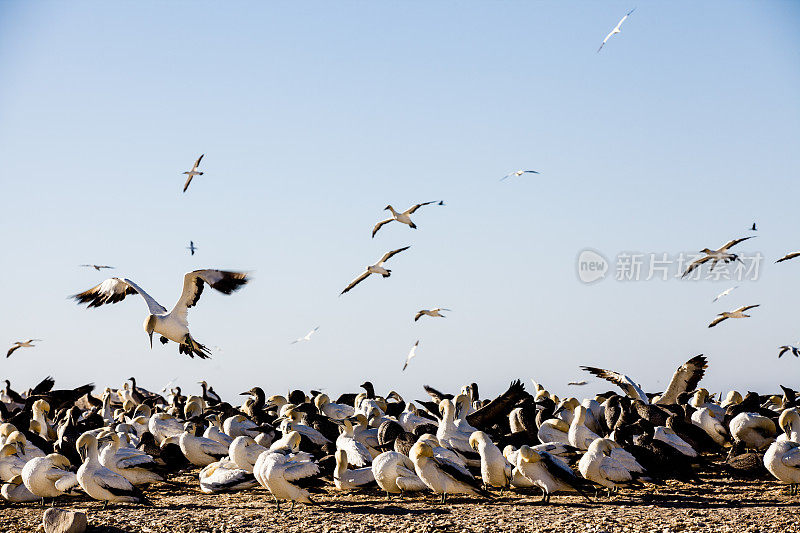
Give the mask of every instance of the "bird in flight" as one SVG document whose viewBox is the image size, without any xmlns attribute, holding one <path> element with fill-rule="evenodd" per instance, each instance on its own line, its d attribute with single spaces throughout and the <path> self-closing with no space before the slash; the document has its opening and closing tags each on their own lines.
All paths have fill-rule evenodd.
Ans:
<svg viewBox="0 0 800 533">
<path fill-rule="evenodd" d="M 195 252 L 198 248 L 194 245 L 193 241 L 190 240 L 190 244 L 186 249 L 190 250 L 192 257 L 195 253 Z"/>
<path fill-rule="evenodd" d="M 730 253 L 729 249 L 744 241 L 756 237 L 751 236 L 732 240 L 722 246 L 716 250 L 705 248 L 699 252 L 707 255 L 692 262 L 681 277 L 685 277 L 697 267 L 710 260 L 713 261 L 710 268 L 713 269 L 719 261 L 726 263 L 734 261 L 741 261 L 737 254 Z"/>
<path fill-rule="evenodd" d="M 411 359 L 415 357 L 416 356 L 416 352 L 419 344 L 419 340 L 417 340 L 415 344 L 413 346 L 408 354 L 402 370 L 403 371 L 406 369 Z"/>
<path fill-rule="evenodd" d="M 790 353 L 796 357 L 800 357 L 800 349 L 794 346 L 785 345 L 780 347 L 779 348 L 780 352 L 779 350 L 778 359 L 788 351 L 790 351 Z"/>
<path fill-rule="evenodd" d="M 531 170 L 517 170 L 506 175 L 499 180 L 502 181 L 508 178 L 513 176 L 518 177 L 526 173 L 541 174 L 537 171 Z"/>
<path fill-rule="evenodd" d="M 96 271 L 100 271 L 102 269 L 113 269 L 116 267 L 105 265 L 85 264 L 79 265 L 82 267 L 94 268 Z"/>
<path fill-rule="evenodd" d="M 20 348 L 31 348 L 36 346 L 32 342 L 40 342 L 42 339 L 30 339 L 26 341 L 18 341 L 13 344 L 7 353 L 7 358 L 11 356 L 13 352 Z"/>
<path fill-rule="evenodd" d="M 756 223 L 755 222 L 752 224 L 752 228 L 751 226 L 750 231 L 757 231 Z"/>
<path fill-rule="evenodd" d="M 199 175 L 203 175 L 204 173 L 197 170 L 200 163 L 204 155 L 203 153 L 195 162 L 191 170 L 182 173 L 188 175 L 188 177 L 183 188 L 183 192 L 185 193 L 189 186 L 194 176 Z"/>
<path fill-rule="evenodd" d="M 709 328 L 713 327 L 725 320 L 731 318 L 747 318 L 751 316 L 743 312 L 753 308 L 759 307 L 759 304 L 756 305 L 743 306 L 731 312 L 725 312 L 718 314 L 716 318 L 709 324 Z"/>
<path fill-rule="evenodd" d="M 151 349 L 153 342 L 153 333 L 160 333 L 160 343 L 165 344 L 171 340 L 179 345 L 179 353 L 203 359 L 210 357 L 208 348 L 194 340 L 189 331 L 188 318 L 188 309 L 196 305 L 203 291 L 205 283 L 223 294 L 230 294 L 238 290 L 249 281 L 246 273 L 240 272 L 206 269 L 185 273 L 182 293 L 172 310 L 168 311 L 133 281 L 129 279 L 111 278 L 88 290 L 73 296 L 79 303 L 86 303 L 90 307 L 97 307 L 122 301 L 127 295 L 138 294 L 144 299 L 149 311 L 144 323 L 144 328 L 150 339 Z"/>
<path fill-rule="evenodd" d="M 374 265 L 367 266 L 364 272 L 350 283 L 340 294 L 340 296 L 348 292 L 358 284 L 367 278 L 370 274 L 379 274 L 386 278 L 390 277 L 391 273 L 391 270 L 384 268 L 383 264 L 395 255 L 410 248 L 410 245 L 402 248 L 388 252 L 382 256 L 382 258 Z"/>
<path fill-rule="evenodd" d="M 718 294 L 713 300 L 713 302 L 715 302 L 721 298 L 728 295 L 729 294 L 734 290 L 739 287 L 738 285 L 729 288 Z"/>
<path fill-rule="evenodd" d="M 319 326 L 317 326 L 306 334 L 304 337 L 301 337 L 291 342 L 291 344 L 294 344 L 303 341 L 310 341 L 312 336 L 319 328 Z"/>
<path fill-rule="evenodd" d="M 581 381 L 572 381 L 568 382 L 567 386 L 582 386 L 587 384 L 588 382 L 583 380 Z"/>
<path fill-rule="evenodd" d="M 414 319 L 415 322 L 419 320 L 422 316 L 439 317 L 445 318 L 445 316 L 440 314 L 440 311 L 451 311 L 450 309 L 444 308 L 435 308 L 437 309 L 428 310 L 424 309 L 417 312 Z"/>
<path fill-rule="evenodd" d="M 427 202 L 416 204 L 402 213 L 397 212 L 390 204 L 383 210 L 388 210 L 392 213 L 391 217 L 377 223 L 374 227 L 372 233 L 373 238 L 380 228 L 393 221 L 397 221 L 407 225 L 413 229 L 417 228 L 409 216 L 421 207 L 426 205 L 435 204 L 442 206 L 445 205 L 443 201 L 430 201 L 432 202 Z"/>
<path fill-rule="evenodd" d="M 792 259 L 800 256 L 800 252 L 790 252 L 792 253 L 788 253 L 783 257 L 777 260 L 775 263 L 778 263 Z"/>
<path fill-rule="evenodd" d="M 602 48 L 611 37 L 616 34 L 621 33 L 621 26 L 626 19 L 636 10 L 634 8 L 623 16 L 618 23 L 614 28 L 605 38 L 600 46 L 597 51 L 599 53 Z"/>
</svg>

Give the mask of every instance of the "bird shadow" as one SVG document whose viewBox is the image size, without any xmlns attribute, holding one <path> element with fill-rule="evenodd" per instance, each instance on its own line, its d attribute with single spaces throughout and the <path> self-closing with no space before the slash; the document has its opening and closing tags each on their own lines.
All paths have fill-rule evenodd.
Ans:
<svg viewBox="0 0 800 533">
<path fill-rule="evenodd" d="M 450 514 L 451 510 L 444 508 L 431 508 L 421 509 L 409 508 L 383 502 L 346 502 L 342 501 L 335 504 L 322 504 L 317 507 L 321 510 L 355 514 L 387 515 L 391 516 L 404 515 L 416 516 L 429 515 L 439 515 Z"/>
</svg>

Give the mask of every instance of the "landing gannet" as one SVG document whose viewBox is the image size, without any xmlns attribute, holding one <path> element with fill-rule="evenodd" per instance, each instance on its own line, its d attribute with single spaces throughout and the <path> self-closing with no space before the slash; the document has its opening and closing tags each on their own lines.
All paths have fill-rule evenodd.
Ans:
<svg viewBox="0 0 800 533">
<path fill-rule="evenodd" d="M 312 336 L 319 328 L 319 326 L 317 326 L 306 334 L 305 336 L 298 338 L 295 340 L 290 343 L 293 344 L 304 341 L 310 341 Z"/>
<path fill-rule="evenodd" d="M 434 493 L 441 494 L 441 500 L 444 504 L 448 494 L 461 494 L 486 495 L 477 480 L 470 474 L 466 474 L 454 464 L 444 459 L 434 456 L 433 448 L 425 442 L 419 441 L 411 447 L 409 455 L 411 460 L 414 464 L 417 475 Z"/>
<path fill-rule="evenodd" d="M 88 303 L 88 307 L 98 307 L 105 304 L 112 304 L 121 301 L 128 295 L 139 293 L 148 305 L 149 313 L 143 326 L 150 339 L 151 349 L 153 333 L 159 333 L 162 345 L 171 340 L 179 344 L 179 353 L 187 354 L 191 357 L 197 356 L 202 359 L 210 357 L 210 351 L 203 345 L 195 341 L 190 334 L 188 324 L 188 310 L 197 304 L 203 291 L 204 282 L 225 295 L 236 291 L 249 281 L 247 273 L 206 269 L 185 273 L 182 294 L 173 309 L 169 312 L 134 282 L 129 279 L 111 278 L 88 290 L 73 296 L 79 303 Z"/>
<path fill-rule="evenodd" d="M 731 318 L 747 318 L 751 316 L 743 312 L 753 308 L 759 307 L 759 303 L 755 305 L 743 306 L 731 312 L 725 312 L 718 314 L 716 318 L 708 325 L 709 328 L 713 327 L 725 320 Z"/>
<path fill-rule="evenodd" d="M 83 264 L 79 266 L 84 267 L 93 268 L 97 271 L 99 271 L 102 269 L 113 269 L 116 267 L 105 265 L 87 264 Z"/>
<path fill-rule="evenodd" d="M 201 155 L 195 162 L 191 170 L 182 173 L 188 175 L 188 177 L 183 188 L 183 192 L 185 193 L 189 186 L 192 180 L 195 175 L 203 175 L 204 173 L 197 170 L 200 163 L 204 155 L 205 154 L 201 154 Z"/>
<path fill-rule="evenodd" d="M 792 351 L 790 353 L 796 357 L 800 357 L 800 351 L 797 347 L 788 345 L 784 345 L 784 346 L 779 347 L 780 352 L 779 350 L 778 358 L 779 358 L 786 352 L 790 350 Z"/>
<path fill-rule="evenodd" d="M 18 341 L 13 344 L 7 353 L 7 358 L 10 357 L 13 352 L 22 347 L 29 348 L 37 346 L 31 343 L 36 342 L 41 342 L 41 339 L 30 339 L 26 341 Z"/>
<path fill-rule="evenodd" d="M 386 278 L 390 277 L 392 271 L 383 267 L 383 264 L 395 255 L 410 248 L 410 245 L 402 248 L 385 253 L 377 263 L 373 265 L 367 266 L 365 272 L 351 282 L 340 294 L 341 295 L 346 293 L 368 277 L 371 274 L 379 274 Z"/>
<path fill-rule="evenodd" d="M 718 294 L 711 302 L 715 302 L 721 298 L 729 294 L 734 290 L 740 286 L 737 285 L 732 287 L 731 287 Z"/>
<path fill-rule="evenodd" d="M 413 346 L 408 354 L 402 370 L 403 371 L 406 369 L 411 359 L 415 357 L 416 356 L 416 352 L 419 345 L 419 340 L 417 340 Z"/>
<path fill-rule="evenodd" d="M 621 26 L 626 19 L 636 10 L 634 8 L 623 16 L 618 23 L 614 28 L 605 38 L 601 44 L 597 51 L 599 53 L 602 48 L 611 37 L 616 34 L 621 33 Z"/>
<path fill-rule="evenodd" d="M 373 229 L 372 234 L 373 239 L 381 227 L 393 221 L 397 221 L 407 225 L 413 229 L 417 228 L 409 216 L 423 206 L 433 204 L 444 205 L 444 201 L 432 201 L 418 204 L 415 205 L 401 213 L 397 212 L 390 204 L 383 210 L 390 210 L 392 214 L 392 217 L 378 222 Z"/>
<path fill-rule="evenodd" d="M 530 173 L 539 174 L 539 172 L 538 171 L 528 170 L 517 170 L 506 175 L 499 180 L 502 181 L 512 176 L 518 177 L 524 174 L 525 173 Z"/>
<path fill-rule="evenodd" d="M 422 316 L 439 317 L 445 318 L 445 316 L 440 314 L 440 311 L 451 311 L 450 309 L 444 308 L 434 308 L 436 309 L 428 310 L 424 309 L 417 312 L 414 319 L 415 322 L 419 320 Z"/>
<path fill-rule="evenodd" d="M 734 261 L 741 261 L 737 254 L 731 253 L 727 250 L 744 241 L 756 237 L 750 236 L 732 240 L 722 246 L 716 250 L 705 248 L 699 252 L 707 255 L 692 262 L 681 277 L 685 277 L 696 268 L 708 261 L 712 261 L 710 269 L 713 269 L 719 261 L 726 263 Z"/>
<path fill-rule="evenodd" d="M 794 252 L 788 253 L 784 256 L 776 261 L 775 263 L 778 263 L 792 259 L 800 256 L 800 251 L 796 252 Z"/>
<path fill-rule="evenodd" d="M 77 447 L 84 461 L 77 472 L 77 480 L 83 490 L 91 497 L 95 499 L 105 501 L 104 507 L 110 502 L 142 503 L 146 501 L 144 495 L 124 477 L 103 466 L 99 461 L 98 452 L 98 442 L 96 437 L 90 433 L 85 433 L 77 440 Z"/>
</svg>

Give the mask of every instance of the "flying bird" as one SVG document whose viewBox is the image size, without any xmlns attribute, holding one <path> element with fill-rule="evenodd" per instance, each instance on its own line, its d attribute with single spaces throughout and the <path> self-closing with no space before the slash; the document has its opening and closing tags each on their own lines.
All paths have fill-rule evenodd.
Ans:
<svg viewBox="0 0 800 533">
<path fill-rule="evenodd" d="M 417 340 L 415 344 L 413 346 L 408 354 L 402 370 L 403 371 L 406 369 L 411 359 L 415 357 L 416 356 L 416 352 L 419 344 L 419 340 Z"/>
<path fill-rule="evenodd" d="M 582 381 L 572 381 L 568 382 L 567 386 L 582 386 L 587 384 L 588 382 L 584 380 L 580 380 Z"/>
<path fill-rule="evenodd" d="M 191 170 L 182 173 L 188 175 L 187 179 L 184 186 L 183 191 L 185 193 L 189 186 L 194 176 L 199 175 L 203 175 L 204 173 L 197 170 L 200 163 L 204 155 L 203 153 L 195 162 Z"/>
<path fill-rule="evenodd" d="M 539 174 L 539 172 L 538 171 L 530 170 L 517 170 L 506 175 L 499 180 L 502 181 L 512 176 L 518 177 L 525 173 L 530 173 Z"/>
<path fill-rule="evenodd" d="M 439 311 L 451 311 L 450 309 L 444 308 L 435 308 L 437 309 L 428 310 L 424 309 L 417 312 L 414 319 L 415 322 L 419 320 L 422 316 L 439 317 L 445 318 L 445 315 L 441 315 Z"/>
<path fill-rule="evenodd" d="M 794 346 L 785 345 L 780 347 L 779 348 L 780 352 L 779 350 L 778 358 L 780 358 L 785 352 L 790 351 L 792 351 L 790 353 L 796 357 L 800 357 L 800 349 Z"/>
<path fill-rule="evenodd" d="M 635 11 L 635 8 L 624 15 L 618 23 L 614 28 L 605 38 L 600 46 L 597 51 L 599 53 L 602 48 L 611 37 L 616 34 L 621 33 L 621 26 L 626 19 Z"/>
<path fill-rule="evenodd" d="M 710 268 L 713 269 L 719 261 L 726 263 L 734 261 L 741 261 L 737 254 L 731 253 L 727 250 L 744 241 L 756 237 L 751 236 L 732 240 L 722 246 L 716 250 L 705 248 L 699 252 L 707 255 L 692 262 L 681 277 L 685 277 L 697 267 L 710 260 L 713 261 Z"/>
<path fill-rule="evenodd" d="M 195 253 L 195 252 L 198 248 L 194 245 L 193 241 L 190 240 L 190 244 L 186 249 L 190 250 L 192 257 Z"/>
<path fill-rule="evenodd" d="M 751 317 L 743 312 L 753 308 L 759 307 L 760 303 L 755 305 L 743 306 L 731 312 L 725 312 L 718 314 L 716 318 L 709 324 L 709 328 L 713 327 L 725 320 L 731 318 L 746 318 Z"/>
<path fill-rule="evenodd" d="M 161 343 L 165 344 L 170 340 L 179 344 L 179 353 L 203 359 L 210 357 L 208 348 L 194 340 L 189 332 L 188 317 L 188 309 L 196 305 L 203 291 L 205 283 L 223 294 L 230 294 L 238 290 L 249 281 L 247 273 L 207 269 L 185 273 L 182 294 L 173 308 L 169 312 L 134 282 L 130 279 L 110 278 L 88 290 L 73 296 L 79 303 L 87 303 L 89 307 L 98 307 L 105 304 L 112 304 L 123 300 L 126 296 L 138 293 L 145 301 L 148 307 L 149 313 L 144 323 L 145 332 L 149 335 L 151 348 L 153 341 L 153 333 L 159 333 Z"/>
<path fill-rule="evenodd" d="M 752 228 L 751 226 L 750 231 L 757 231 L 756 223 L 755 222 L 752 224 Z"/>
<path fill-rule="evenodd" d="M 728 295 L 729 294 L 734 290 L 739 287 L 738 285 L 729 288 L 717 295 L 713 300 L 713 302 L 715 302 L 721 298 Z"/>
<path fill-rule="evenodd" d="M 800 256 L 800 252 L 790 252 L 792 253 L 788 253 L 783 257 L 777 260 L 775 263 L 778 263 L 792 259 L 797 257 Z"/>
<path fill-rule="evenodd" d="M 351 282 L 340 294 L 340 296 L 348 292 L 358 284 L 364 280 L 371 274 L 379 274 L 386 278 L 390 277 L 391 271 L 383 267 L 383 264 L 395 255 L 410 248 L 410 245 L 402 248 L 388 252 L 382 256 L 382 257 L 376 264 L 366 267 L 365 272 Z"/>
<path fill-rule="evenodd" d="M 306 334 L 306 335 L 295 340 L 290 343 L 293 344 L 303 341 L 310 341 L 312 336 L 319 328 L 319 326 L 317 326 Z"/>
<path fill-rule="evenodd" d="M 417 228 L 409 216 L 423 206 L 432 204 L 445 205 L 443 201 L 432 201 L 418 204 L 415 205 L 400 214 L 389 204 L 384 210 L 388 210 L 392 213 L 391 217 L 377 223 L 374 227 L 372 233 L 373 238 L 380 228 L 393 221 L 397 221 L 407 225 L 413 229 Z"/>
<path fill-rule="evenodd" d="M 20 348 L 31 348 L 36 346 L 32 342 L 40 342 L 42 339 L 30 339 L 26 341 L 18 341 L 13 344 L 7 353 L 7 358 L 11 356 L 13 352 Z"/>
<path fill-rule="evenodd" d="M 96 271 L 100 271 L 102 269 L 113 269 L 116 267 L 105 265 L 85 264 L 79 265 L 82 267 L 94 268 Z"/>
</svg>

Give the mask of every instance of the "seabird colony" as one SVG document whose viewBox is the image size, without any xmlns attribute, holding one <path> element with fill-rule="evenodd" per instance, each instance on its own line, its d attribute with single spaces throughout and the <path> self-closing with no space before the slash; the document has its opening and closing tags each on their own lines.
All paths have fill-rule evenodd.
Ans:
<svg viewBox="0 0 800 533">
<path fill-rule="evenodd" d="M 707 367 L 707 358 L 699 354 L 678 367 L 663 392 L 647 392 L 634 378 L 617 371 L 585 366 L 584 370 L 619 387 L 589 398 L 561 397 L 538 383 L 530 393 L 518 380 L 496 398 L 480 398 L 475 382 L 449 394 L 425 385 L 428 400 L 403 399 L 395 390 L 379 396 L 370 382 L 362 383 L 362 391 L 344 392 L 334 401 L 319 391 L 291 390 L 288 395 L 267 393 L 257 385 L 242 393 L 247 399 L 239 405 L 223 401 L 204 380 L 197 394 L 184 395 L 179 387 L 162 396 L 137 386 L 135 379 L 95 395 L 93 384 L 58 391 L 50 377 L 25 392 L 15 392 L 8 381 L 0 396 L 0 495 L 11 502 L 69 501 L 86 497 L 108 503 L 148 503 L 149 487 L 191 470 L 202 493 L 268 491 L 278 507 L 282 502 L 313 504 L 318 495 L 328 498 L 337 491 L 370 490 L 418 500 L 418 493 L 434 493 L 443 504 L 451 494 L 484 500 L 507 489 L 526 497 L 540 493 L 545 503 L 558 494 L 575 494 L 589 502 L 610 492 L 663 484 L 669 478 L 691 483 L 712 476 L 777 480 L 795 490 L 800 482 L 800 422 L 796 391 L 782 386 L 782 394 L 730 393 L 718 398 L 699 386 Z"/>
</svg>

